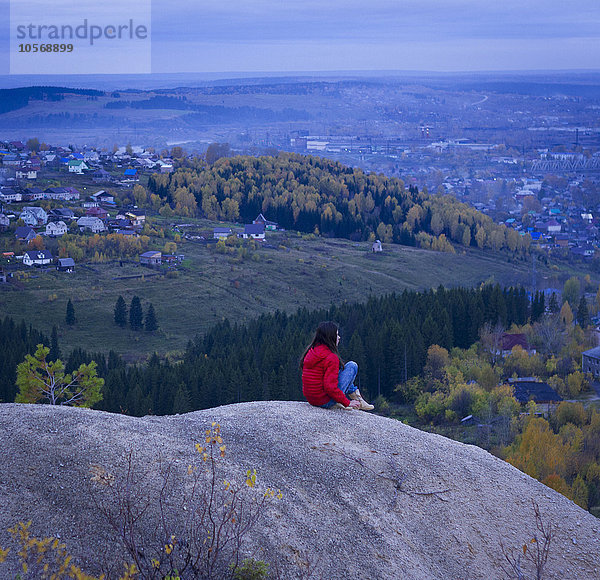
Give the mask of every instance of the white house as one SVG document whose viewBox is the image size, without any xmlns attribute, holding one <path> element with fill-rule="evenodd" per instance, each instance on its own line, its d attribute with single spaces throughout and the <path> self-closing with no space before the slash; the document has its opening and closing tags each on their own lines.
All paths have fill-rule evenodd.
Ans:
<svg viewBox="0 0 600 580">
<path fill-rule="evenodd" d="M 15 175 L 17 179 L 36 179 L 37 177 L 37 171 L 32 169 L 24 168 L 20 169 L 17 169 Z"/>
<path fill-rule="evenodd" d="M 31 226 L 44 225 L 47 223 L 48 217 L 47 213 L 43 208 L 34 206 L 28 206 L 24 207 L 20 215 L 20 218 L 23 219 L 26 224 Z"/>
<path fill-rule="evenodd" d="M 85 230 L 89 230 L 94 233 L 98 233 L 102 232 L 106 230 L 106 226 L 102 220 L 96 217 L 85 216 L 78 219 L 77 223 L 81 231 Z"/>
<path fill-rule="evenodd" d="M 555 220 L 551 220 L 546 223 L 546 225 L 548 234 L 552 235 L 553 234 L 560 233 L 561 231 L 561 224 L 559 223 Z"/>
<path fill-rule="evenodd" d="M 66 234 L 68 229 L 64 221 L 59 221 L 57 222 L 51 222 L 46 225 L 46 235 L 48 236 L 57 237 Z"/>
<path fill-rule="evenodd" d="M 0 230 L 8 228 L 10 224 L 10 219 L 5 215 L 6 214 L 0 213 Z"/>
<path fill-rule="evenodd" d="M 245 239 L 251 238 L 265 240 L 265 227 L 264 223 L 258 223 L 256 224 L 245 224 L 244 231 L 240 236 Z"/>
<path fill-rule="evenodd" d="M 29 266 L 37 266 L 46 265 L 51 263 L 53 258 L 51 254 L 48 250 L 36 250 L 25 252 L 23 258 L 23 264 Z"/>
<path fill-rule="evenodd" d="M 3 201 L 7 203 L 18 202 L 22 201 L 22 194 L 11 189 L 4 189 L 0 194 L 0 201 Z"/>
<path fill-rule="evenodd" d="M 83 174 L 83 171 L 89 169 L 88 165 L 82 160 L 77 159 L 73 159 L 68 161 L 68 168 L 69 172 L 79 174 Z"/>
</svg>

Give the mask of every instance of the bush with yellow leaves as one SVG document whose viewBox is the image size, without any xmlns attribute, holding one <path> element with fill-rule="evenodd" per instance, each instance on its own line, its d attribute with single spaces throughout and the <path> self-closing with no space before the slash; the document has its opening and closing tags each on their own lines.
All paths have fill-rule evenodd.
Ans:
<svg viewBox="0 0 600 580">
<path fill-rule="evenodd" d="M 68 554 L 65 544 L 60 542 L 59 538 L 49 537 L 41 539 L 37 538 L 31 534 L 30 529 L 32 521 L 25 523 L 21 522 L 8 530 L 13 537 L 19 548 L 18 555 L 20 571 L 15 578 L 31 578 L 37 580 L 59 580 L 68 578 L 78 580 L 104 580 L 104 575 L 98 577 L 89 575 L 72 563 L 72 556 Z M 139 577 L 135 565 L 127 565 L 125 571 L 120 575 L 119 580 L 133 580 Z M 10 550 L 0 548 L 0 564 L 5 561 Z"/>
</svg>

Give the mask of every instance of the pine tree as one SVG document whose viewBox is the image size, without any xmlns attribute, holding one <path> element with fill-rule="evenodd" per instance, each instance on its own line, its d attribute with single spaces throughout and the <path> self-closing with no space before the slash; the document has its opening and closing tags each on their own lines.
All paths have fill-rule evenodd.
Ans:
<svg viewBox="0 0 600 580">
<path fill-rule="evenodd" d="M 129 312 L 129 320 L 130 326 L 132 330 L 141 330 L 143 327 L 143 313 L 140 299 L 138 296 L 134 296 L 131 301 Z"/>
<path fill-rule="evenodd" d="M 188 390 L 183 383 L 179 385 L 178 389 L 175 394 L 173 405 L 172 414 L 181 414 L 189 412 L 192 410 L 190 399 L 190 395 Z"/>
<path fill-rule="evenodd" d="M 589 323 L 589 315 L 587 303 L 585 296 L 582 295 L 578 306 L 576 318 L 577 318 L 577 322 L 581 328 L 586 328 Z"/>
<path fill-rule="evenodd" d="M 117 325 L 121 327 L 125 327 L 127 323 L 127 309 L 125 301 L 123 297 L 119 294 L 114 310 L 114 320 Z"/>
<path fill-rule="evenodd" d="M 151 302 L 146 313 L 144 325 L 146 331 L 151 332 L 155 332 L 158 328 L 158 323 L 156 317 L 154 308 Z"/>
<path fill-rule="evenodd" d="M 556 292 L 552 292 L 549 304 L 549 309 L 551 313 L 555 313 L 559 312 L 560 309 L 558 303 L 557 297 L 555 293 Z"/>
<path fill-rule="evenodd" d="M 76 320 L 76 318 L 74 308 L 71 299 L 69 299 L 67 304 L 65 321 L 67 325 L 71 326 L 75 324 Z"/>
<path fill-rule="evenodd" d="M 51 338 L 51 344 L 49 353 L 48 358 L 49 361 L 53 362 L 60 358 L 61 355 L 58 342 L 57 328 L 55 324 L 52 329 Z"/>
</svg>

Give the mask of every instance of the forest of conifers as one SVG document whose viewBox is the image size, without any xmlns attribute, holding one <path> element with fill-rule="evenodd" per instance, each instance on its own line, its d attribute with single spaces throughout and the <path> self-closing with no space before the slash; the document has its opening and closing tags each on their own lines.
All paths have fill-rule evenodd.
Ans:
<svg viewBox="0 0 600 580">
<path fill-rule="evenodd" d="M 387 243 L 393 242 L 442 251 L 455 252 L 453 244 L 466 247 L 491 248 L 495 250 L 507 249 L 514 253 L 526 253 L 530 247 L 531 237 L 504 226 L 494 224 L 492 219 L 449 195 L 431 195 L 412 186 L 406 188 L 402 180 L 351 168 L 327 159 L 282 152 L 275 156 L 254 157 L 244 156 L 221 158 L 211 165 L 198 158 L 185 160 L 176 172 L 169 174 L 155 174 L 150 177 L 146 199 L 135 200 L 142 205 L 147 205 L 164 215 L 175 215 L 249 223 L 260 213 L 283 228 L 357 240 L 378 239 Z"/>
<path fill-rule="evenodd" d="M 422 293 L 408 292 L 370 299 L 365 303 L 333 306 L 328 310 L 309 311 L 303 308 L 291 316 L 281 312 L 262 316 L 244 326 L 235 325 L 226 320 L 189 343 L 181 363 L 173 364 L 154 356 L 144 365 L 128 366 L 113 352 L 107 356 L 76 350 L 61 357 L 70 372 L 84 362 L 97 361 L 99 375 L 105 379 L 104 398 L 97 408 L 134 415 L 179 413 L 242 401 L 278 399 L 297 400 L 302 399 L 298 358 L 321 320 L 334 320 L 340 325 L 342 357 L 358 361 L 360 387 L 371 396 L 390 396 L 397 384 L 422 372 L 430 345 L 436 344 L 448 349 L 454 347 L 467 348 L 477 341 L 482 324 L 500 322 L 506 327 L 539 318 L 544 308 L 537 298 L 531 306 L 524 289 L 487 285 L 480 289 L 439 289 Z M 52 348 L 50 356 L 58 357 L 60 350 L 55 336 L 49 339 L 26 325 L 7 318 L 0 325 L 0 340 L 6 347 L 0 357 L 0 401 L 12 402 L 16 394 L 15 377 L 16 365 L 41 342 Z"/>
</svg>

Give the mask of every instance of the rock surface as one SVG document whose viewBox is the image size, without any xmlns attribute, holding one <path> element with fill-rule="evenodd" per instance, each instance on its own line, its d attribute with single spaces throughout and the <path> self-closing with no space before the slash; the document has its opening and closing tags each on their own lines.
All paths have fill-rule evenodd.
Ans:
<svg viewBox="0 0 600 580">
<path fill-rule="evenodd" d="M 76 562 L 89 572 L 99 573 L 100 554 L 119 561 L 124 558 L 107 523 L 102 519 L 92 498 L 91 465 L 99 465 L 117 476 L 126 468 L 126 457 L 132 448 L 139 462 L 157 471 L 159 460 L 184 468 L 200 459 L 194 447 L 214 421 L 219 423 L 227 449 L 226 462 L 232 478 L 242 482 L 248 469 L 257 469 L 259 487 L 281 489 L 284 499 L 269 504 L 268 512 L 252 533 L 248 547 L 261 550 L 256 557 L 279 564 L 285 578 L 297 577 L 306 557 L 316 570 L 313 577 L 335 579 L 478 579 L 503 578 L 501 543 L 515 551 L 531 539 L 535 526 L 531 500 L 538 502 L 543 519 L 555 528 L 545 579 L 600 579 L 600 521 L 569 500 L 483 450 L 414 429 L 399 422 L 360 411 L 324 410 L 296 402 L 255 402 L 227 406 L 178 416 L 137 418 L 76 408 L 10 404 L 0 404 L 0 434 L 3 454 L 0 469 L 0 547 L 11 543 L 7 529 L 17 522 L 32 520 L 32 532 L 38 536 L 57 536 L 66 543 Z M 0 566 L 0 578 L 13 578 L 16 565 L 12 549 L 8 562 Z"/>
</svg>

